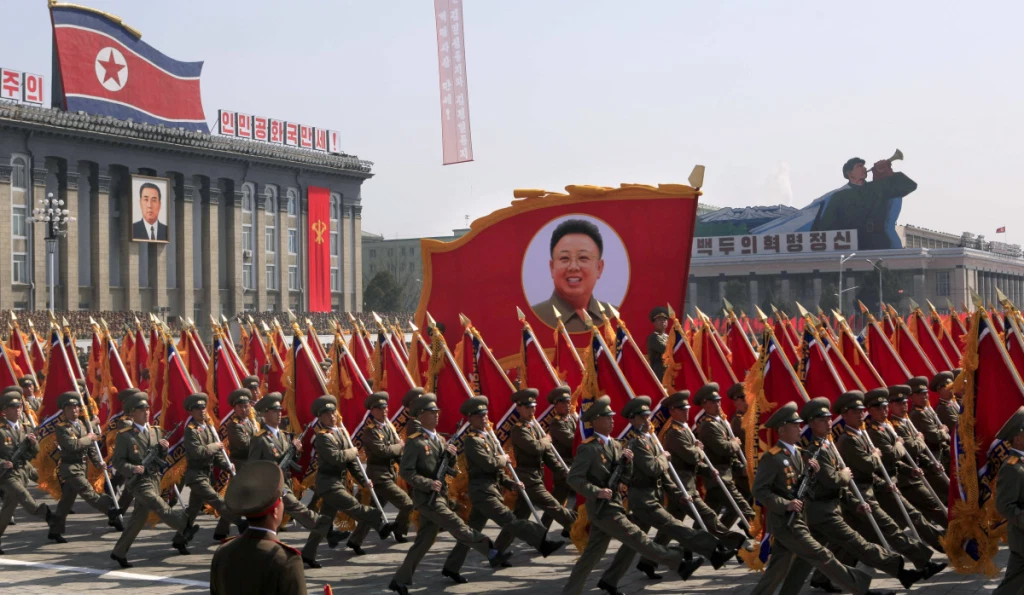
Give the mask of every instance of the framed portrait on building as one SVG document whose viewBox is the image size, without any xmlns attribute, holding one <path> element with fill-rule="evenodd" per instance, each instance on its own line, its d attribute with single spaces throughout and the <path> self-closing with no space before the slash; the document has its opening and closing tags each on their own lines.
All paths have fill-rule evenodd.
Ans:
<svg viewBox="0 0 1024 595">
<path fill-rule="evenodd" d="M 132 224 L 131 235 L 133 241 L 146 242 L 160 242 L 165 243 L 169 241 L 169 231 L 167 222 L 169 179 L 142 175 L 131 175 L 131 182 Z"/>
</svg>

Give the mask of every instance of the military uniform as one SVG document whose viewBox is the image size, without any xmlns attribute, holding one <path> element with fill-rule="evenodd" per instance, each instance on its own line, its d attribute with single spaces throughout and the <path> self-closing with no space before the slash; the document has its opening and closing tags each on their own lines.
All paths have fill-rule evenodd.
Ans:
<svg viewBox="0 0 1024 595">
<path fill-rule="evenodd" d="M 535 425 L 524 420 L 515 424 L 511 431 L 510 440 L 514 451 L 516 472 L 534 506 L 556 521 L 564 528 L 571 527 L 575 521 L 577 514 L 556 500 L 544 485 L 544 465 L 553 471 L 554 476 L 565 476 L 566 471 L 561 468 L 553 451 L 553 440 Z M 513 402 L 520 406 L 535 406 L 538 393 L 535 389 L 524 389 L 512 395 Z M 521 499 L 517 501 L 515 512 L 517 518 L 527 518 L 531 513 L 525 501 Z"/>
<path fill-rule="evenodd" d="M 923 434 L 927 446 L 940 462 L 948 475 L 950 467 L 950 434 L 939 418 L 937 412 L 928 404 L 922 407 L 912 406 L 909 416 L 917 430 Z M 923 377 L 914 377 L 907 382 L 913 393 L 928 393 L 928 380 Z"/>
<path fill-rule="evenodd" d="M 949 436 L 955 432 L 961 410 L 961 406 L 952 391 L 952 385 L 955 379 L 953 371 L 945 371 L 937 373 L 930 382 L 929 389 L 939 394 L 939 399 L 935 407 L 938 418 L 945 427 Z"/>
<path fill-rule="evenodd" d="M 736 555 L 736 549 L 719 548 L 719 541 L 708 533 L 697 528 L 688 527 L 668 512 L 662 504 L 664 497 L 671 501 L 680 501 L 686 493 L 675 483 L 669 473 L 669 462 L 655 436 L 639 432 L 637 425 L 633 423 L 635 437 L 629 441 L 628 448 L 633 454 L 633 471 L 628 490 L 629 518 L 646 534 L 652 526 L 658 529 L 658 537 L 667 536 L 681 545 L 708 558 L 716 570 L 728 560 Z M 636 555 L 635 551 L 624 545 L 617 553 L 601 581 L 605 585 L 616 587 Z M 632 422 L 635 416 L 646 415 L 649 419 L 651 399 L 645 396 L 640 396 L 628 401 L 621 414 Z M 645 561 L 642 571 L 652 566 Z"/>
<path fill-rule="evenodd" d="M 681 548 L 662 546 L 651 540 L 642 529 L 628 519 L 623 506 L 619 482 L 627 482 L 633 471 L 633 463 L 623 455 L 624 448 L 617 440 L 595 433 L 581 444 L 569 474 L 569 482 L 576 492 L 586 498 L 586 508 L 590 524 L 587 544 L 562 591 L 563 595 L 578 595 L 583 592 L 587 578 L 603 556 L 612 537 L 619 540 L 624 548 L 629 548 L 647 558 L 675 569 L 685 581 L 703 562 L 702 558 L 684 562 Z M 606 396 L 595 400 L 584 413 L 584 421 L 592 421 L 599 417 L 613 415 L 610 398 Z M 601 489 L 611 489 L 612 497 L 607 500 L 598 499 Z M 600 587 L 606 589 L 613 587 L 599 583 Z M 611 481 L 618 470 L 617 481 Z"/>
<path fill-rule="evenodd" d="M 647 337 L 646 353 L 647 359 L 652 370 L 659 381 L 663 380 L 666 369 L 663 359 L 667 347 L 668 335 L 669 334 L 655 330 Z M 650 314 L 650 320 L 652 324 L 660 318 L 668 319 L 668 312 L 666 307 L 655 307 Z"/>
<path fill-rule="evenodd" d="M 313 534 L 317 534 L 322 538 L 326 536 L 331 547 L 337 546 L 340 537 L 331 538 L 333 519 L 310 510 L 297 499 L 291 489 L 291 468 L 281 468 L 284 479 L 282 498 L 285 513 Z M 291 447 L 294 436 L 279 429 L 265 426 L 255 433 L 250 444 L 247 464 L 257 461 L 269 461 L 279 465 Z M 256 408 L 258 412 L 263 413 L 273 410 L 280 411 L 282 398 L 281 393 L 273 392 L 258 401 Z M 298 461 L 297 456 L 293 460 Z"/>
<path fill-rule="evenodd" d="M 571 410 L 565 415 L 560 415 L 553 412 L 548 415 L 546 419 L 548 432 L 552 444 L 566 466 L 571 467 L 573 459 L 573 445 L 578 430 L 579 416 Z M 567 482 L 567 474 L 554 474 L 552 495 L 559 504 L 565 506 L 569 498 L 572 494 L 572 490 Z M 548 403 L 553 406 L 559 402 L 567 401 L 571 402 L 571 389 L 563 386 L 553 389 L 547 396 Z M 546 513 L 541 517 L 545 527 L 549 527 L 553 519 Z"/>
<path fill-rule="evenodd" d="M 1024 452 L 1011 448 L 1010 455 L 1003 463 L 997 475 L 996 498 L 996 509 L 1007 522 L 1007 537 L 1010 553 L 1004 577 L 992 595 L 1018 595 L 1024 592 Z M 1024 407 L 1020 407 L 995 436 L 998 440 L 1011 441 L 1024 431 Z"/>
<path fill-rule="evenodd" d="M 306 582 L 300 553 L 295 549 L 279 541 L 275 532 L 262 528 L 251 526 L 239 536 L 224 542 L 213 555 L 210 571 L 210 591 L 212 595 L 307 595 Z M 276 464 L 266 461 L 255 461 L 241 470 L 228 486 L 225 497 L 228 508 L 234 515 L 247 516 L 254 521 L 273 513 L 285 489 L 284 477 Z"/>
<path fill-rule="evenodd" d="M 715 479 L 709 469 L 704 473 L 706 492 L 705 502 L 716 512 L 726 509 L 721 519 L 723 525 L 730 528 L 739 518 L 729 499 L 729 494 L 745 518 L 750 519 L 754 516 L 753 510 L 736 486 L 732 470 L 739 463 L 740 447 L 733 440 L 729 432 L 728 422 L 720 417 L 705 414 L 698 420 L 696 435 L 704 446 L 705 453 L 722 480 L 721 484 Z M 701 406 L 707 401 L 721 401 L 718 383 L 710 383 L 700 389 L 694 396 L 694 405 Z M 721 488 L 723 484 L 728 493 Z"/>
<path fill-rule="evenodd" d="M 947 502 L 950 484 L 943 468 L 933 457 L 924 440 L 923 435 L 918 431 L 909 417 L 904 412 L 904 417 L 897 417 L 893 415 L 890 407 L 889 420 L 898 437 L 902 439 L 905 448 L 924 471 L 925 478 L 943 503 Z M 906 402 L 911 390 L 908 385 L 889 386 L 889 403 Z M 943 521 L 942 526 L 947 525 Z"/>
<path fill-rule="evenodd" d="M 236 413 L 232 413 L 225 422 L 225 427 L 228 453 L 237 473 L 248 461 L 252 438 L 258 428 L 256 421 L 248 417 L 239 417 Z M 244 388 L 233 391 L 227 399 L 231 407 L 250 402 L 254 394 L 249 390 Z"/>
<path fill-rule="evenodd" d="M 732 470 L 735 484 L 740 493 L 749 504 L 753 503 L 751 488 L 746 466 L 740 458 L 736 456 Z M 743 414 L 737 410 L 733 415 L 730 421 L 732 435 L 740 439 L 740 446 L 741 452 L 745 452 L 745 443 L 746 435 L 743 425 Z M 745 399 L 745 390 L 742 383 L 736 383 L 727 390 L 727 397 L 734 402 Z"/>
<path fill-rule="evenodd" d="M 547 540 L 545 527 L 531 520 L 517 518 L 505 505 L 500 487 L 512 490 L 518 490 L 516 483 L 505 474 L 501 459 L 505 452 L 491 438 L 486 429 L 480 430 L 469 428 L 463 443 L 469 477 L 468 491 L 471 504 L 468 526 L 475 531 L 481 531 L 489 519 L 502 528 L 494 546 L 498 551 L 504 551 L 516 537 L 536 549 L 545 557 L 563 545 L 562 541 L 555 542 Z M 458 542 L 447 557 L 443 567 L 443 574 L 460 583 L 466 581 L 458 574 L 470 549 L 467 545 Z M 474 415 L 486 415 L 488 403 L 487 396 L 477 396 L 466 400 L 460 407 L 460 412 L 467 418 Z"/>
<path fill-rule="evenodd" d="M 386 416 L 387 412 L 388 395 L 385 391 L 371 394 L 363 404 L 368 410 L 383 407 L 385 418 L 383 423 L 377 422 L 372 415 L 367 418 L 362 431 L 362 444 L 366 457 L 366 472 L 373 484 L 373 489 L 382 506 L 392 503 L 399 511 L 394 524 L 394 536 L 399 543 L 405 542 L 408 531 L 410 515 L 413 509 L 413 504 L 408 494 L 397 485 L 396 465 L 401 459 L 404 444 L 399 435 Z M 348 541 L 349 545 L 360 546 L 371 527 L 364 524 L 359 526 Z"/>
<path fill-rule="evenodd" d="M 406 413 L 406 423 L 403 429 L 404 436 L 408 437 L 415 433 L 420 432 L 421 428 L 419 421 L 410 413 L 413 402 L 418 398 L 424 395 L 426 391 L 421 387 L 414 387 L 405 394 L 402 399 L 402 405 Z"/>
<path fill-rule="evenodd" d="M 332 519 L 340 511 L 360 524 L 368 524 L 379 532 L 381 539 L 385 539 L 390 533 L 392 525 L 385 523 L 382 511 L 377 508 L 363 505 L 346 488 L 347 474 L 351 473 L 355 482 L 364 487 L 368 481 L 359 462 L 357 450 L 344 426 L 333 428 L 323 427 L 317 430 L 313 443 L 318 463 L 318 468 L 315 484 L 316 494 L 322 501 L 321 513 Z M 337 398 L 328 395 L 316 399 L 311 407 L 314 417 L 337 409 Z M 316 551 L 322 536 L 311 532 L 303 549 L 303 559 L 315 561 Z"/>
<path fill-rule="evenodd" d="M 134 424 L 130 427 L 120 430 L 116 439 L 112 460 L 113 467 L 129 479 L 125 488 L 133 493 L 135 505 L 127 526 L 115 545 L 111 556 L 123 567 L 131 567 L 126 558 L 129 548 L 145 525 L 151 511 L 157 514 L 161 521 L 177 531 L 182 531 L 189 525 L 185 510 L 171 509 L 161 496 L 160 487 L 160 475 L 151 468 L 145 468 L 141 474 L 134 474 L 134 467 L 140 466 L 150 449 L 157 449 L 162 459 L 168 452 L 160 443 L 165 432 L 154 426 L 141 427 Z M 145 395 L 140 393 L 124 404 L 126 415 L 138 408 L 149 408 L 148 400 Z M 181 551 L 198 526 L 193 526 L 184 534 L 176 533 L 172 545 Z"/>
<path fill-rule="evenodd" d="M 447 498 L 447 483 L 445 477 L 437 477 L 443 456 L 449 459 L 448 476 L 456 477 L 458 473 L 454 456 L 446 452 L 447 442 L 440 434 L 421 427 L 419 431 L 409 434 L 400 465 L 400 475 L 409 485 L 414 506 L 419 513 L 419 524 L 415 541 L 389 585 L 390 589 L 402 595 L 407 595 L 415 571 L 419 563 L 433 545 L 440 530 L 448 531 L 457 541 L 477 551 L 489 559 L 492 567 L 500 566 L 507 558 L 507 554 L 500 554 L 492 549 L 491 540 L 482 533 L 472 529 L 461 520 L 452 509 Z M 438 410 L 435 396 L 428 393 L 416 398 L 410 405 L 411 414 L 418 415 L 423 412 Z M 435 479 L 441 483 L 441 492 L 434 492 L 433 486 Z"/>
<path fill-rule="evenodd" d="M 751 593 L 755 595 L 765 595 L 774 593 L 791 572 L 799 573 L 807 564 L 819 570 L 834 583 L 856 594 L 867 594 L 871 580 L 870 575 L 841 563 L 825 548 L 812 537 L 806 523 L 806 512 L 792 513 L 786 508 L 797 496 L 800 484 L 809 466 L 803 462 L 799 447 L 780 441 L 762 456 L 757 467 L 753 489 L 755 499 L 764 507 L 767 525 L 766 531 L 772 535 L 772 552 L 765 572 Z M 765 427 L 776 430 L 786 424 L 800 422 L 795 402 L 784 405 L 766 421 Z M 794 571 L 797 559 L 802 563 Z"/>
<path fill-rule="evenodd" d="M 113 428 L 116 442 L 116 433 L 127 428 L 131 428 L 133 423 L 130 417 L 124 409 L 124 405 L 130 401 L 134 396 L 143 393 L 139 389 L 132 387 L 117 392 L 116 397 L 120 402 L 122 407 L 122 414 L 116 418 Z M 112 483 L 121 490 L 117 503 L 118 508 L 122 511 L 126 511 L 133 501 L 133 496 L 130 490 L 125 489 L 121 489 L 129 477 L 121 474 L 114 467 Z"/>
<path fill-rule="evenodd" d="M 108 516 L 108 523 L 119 530 L 124 530 L 119 518 L 120 513 L 110 495 L 97 493 L 87 478 L 87 459 L 92 461 L 101 470 L 105 465 L 95 448 L 97 441 L 87 436 L 93 431 L 90 421 L 81 418 L 71 423 L 62 417 L 56 428 L 56 438 L 60 451 L 60 464 L 58 470 L 62 493 L 50 525 L 50 538 L 60 543 L 65 540 L 60 536 L 65 530 L 66 517 L 77 497 L 81 497 L 85 502 L 96 510 Z M 68 392 L 59 396 L 57 405 L 61 409 L 73 405 L 81 405 L 81 396 L 76 392 Z"/>
<path fill-rule="evenodd" d="M 4 493 L 3 503 L 0 507 L 0 537 L 10 523 L 16 507 L 20 504 L 28 514 L 51 521 L 52 516 L 49 507 L 43 503 L 38 503 L 27 488 L 31 466 L 27 463 L 39 453 L 38 443 L 28 440 L 31 429 L 24 426 L 20 421 L 12 422 L 4 418 L 0 418 L 0 461 L 13 463 L 13 467 L 9 469 L 0 468 L 0 489 Z M 9 407 L 23 404 L 22 396 L 5 393 L 0 399 L 0 412 Z M 14 456 L 24 442 L 26 448 L 16 460 Z"/>
</svg>

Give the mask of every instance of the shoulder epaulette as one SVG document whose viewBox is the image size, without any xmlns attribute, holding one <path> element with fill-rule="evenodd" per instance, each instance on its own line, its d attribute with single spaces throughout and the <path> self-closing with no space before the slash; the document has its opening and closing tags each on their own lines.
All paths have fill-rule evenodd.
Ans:
<svg viewBox="0 0 1024 595">
<path fill-rule="evenodd" d="M 1016 465 L 1020 460 L 1019 456 L 1014 455 L 1012 456 L 1011 456 L 1007 459 L 1006 463 L 1010 465 Z"/>
<path fill-rule="evenodd" d="M 588 444 L 598 439 L 593 435 L 583 441 L 582 444 Z"/>
<path fill-rule="evenodd" d="M 365 426 L 371 428 L 376 427 L 376 421 L 372 417 L 365 422 Z"/>
<path fill-rule="evenodd" d="M 132 430 L 133 428 L 134 430 L 134 425 L 119 429 L 118 432 L 119 433 L 124 433 Z"/>
<path fill-rule="evenodd" d="M 70 425 L 70 423 L 66 421 L 60 421 L 62 422 L 58 422 L 57 425 L 59 427 L 69 427 Z"/>
<path fill-rule="evenodd" d="M 332 429 L 330 428 L 318 428 L 316 431 L 317 434 L 325 434 L 329 433 Z"/>
<path fill-rule="evenodd" d="M 295 555 L 301 555 L 301 551 L 278 540 L 272 539 L 273 542 L 279 545 L 287 551 Z"/>
<path fill-rule="evenodd" d="M 778 446 L 774 446 L 767 452 L 772 455 L 776 455 L 782 452 L 782 448 Z"/>
<path fill-rule="evenodd" d="M 524 426 L 524 422 L 517 422 L 515 425 L 515 427 L 522 427 Z"/>
<path fill-rule="evenodd" d="M 422 432 L 416 432 L 406 437 L 410 440 L 413 439 L 414 439 L 422 435 Z"/>
<path fill-rule="evenodd" d="M 267 433 L 267 429 L 266 428 L 262 428 L 254 434 L 254 437 L 259 437 Z"/>
</svg>

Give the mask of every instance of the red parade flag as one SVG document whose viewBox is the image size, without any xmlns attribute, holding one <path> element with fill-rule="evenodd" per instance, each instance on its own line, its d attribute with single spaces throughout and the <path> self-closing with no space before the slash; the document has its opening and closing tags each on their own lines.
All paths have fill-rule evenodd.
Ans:
<svg viewBox="0 0 1024 595">
<path fill-rule="evenodd" d="M 686 332 L 676 317 L 671 317 L 668 344 L 674 345 L 671 350 L 666 349 L 664 360 L 666 371 L 663 381 L 663 385 L 672 392 L 686 390 L 693 394 L 708 382 L 686 337 Z"/>
<path fill-rule="evenodd" d="M 233 407 L 228 400 L 231 393 L 241 387 L 241 380 L 230 360 L 224 345 L 227 341 L 215 334 L 211 358 L 207 369 L 212 372 L 208 376 L 209 380 L 208 384 L 203 385 L 209 396 L 211 405 L 214 405 L 217 415 L 218 428 L 226 421 L 233 411 Z"/>
<path fill-rule="evenodd" d="M 43 342 L 36 337 L 34 330 L 31 330 L 29 339 L 31 356 L 32 368 L 36 373 L 41 372 L 46 369 L 47 359 L 43 347 Z"/>
<path fill-rule="evenodd" d="M 36 368 L 33 361 L 33 355 L 29 346 L 26 341 L 26 337 L 22 332 L 16 320 L 10 338 L 11 347 L 14 356 L 13 361 L 21 370 L 23 375 L 30 375 L 36 380 Z"/>
<path fill-rule="evenodd" d="M 368 379 L 373 377 L 372 353 L 363 336 L 359 329 L 355 328 L 351 334 L 348 349 L 362 375 Z"/>
<path fill-rule="evenodd" d="M 894 338 L 893 347 L 913 376 L 923 376 L 931 380 L 937 372 L 935 367 L 903 321 L 899 320 L 896 324 L 896 331 Z M 937 395 L 932 392 L 931 397 L 933 406 L 937 400 Z"/>
<path fill-rule="evenodd" d="M 825 352 L 820 338 L 810 325 L 804 325 L 804 338 L 802 342 L 802 356 L 797 374 L 802 380 L 807 394 L 816 397 L 823 396 L 832 402 L 846 391 L 847 387 L 836 370 L 831 360 Z"/>
<path fill-rule="evenodd" d="M 95 398 L 102 400 L 103 387 L 102 383 L 106 352 L 103 346 L 102 334 L 98 327 L 94 325 L 94 330 L 85 375 L 87 392 Z M 106 416 L 101 416 L 102 420 L 106 420 Z"/>
<path fill-rule="evenodd" d="M 896 326 L 892 314 L 887 312 L 883 318 L 883 328 L 885 332 L 885 336 L 891 340 L 894 336 L 896 331 Z"/>
<path fill-rule="evenodd" d="M 884 334 L 877 321 L 869 314 L 867 323 L 863 331 L 864 337 L 864 347 L 871 363 L 882 378 L 886 386 L 905 384 L 913 375 Z"/>
<path fill-rule="evenodd" d="M 694 341 L 700 345 L 699 359 L 703 373 L 709 382 L 715 382 L 719 384 L 721 389 L 725 390 L 739 382 L 724 354 L 717 343 L 711 336 L 705 325 L 698 331 L 698 336 Z M 721 402 L 722 414 L 726 419 L 730 419 L 735 411 L 735 407 L 731 399 L 723 399 Z M 700 414 L 701 408 L 691 408 L 691 414 L 694 419 Z"/>
<path fill-rule="evenodd" d="M 163 388 L 165 384 L 166 374 L 167 359 L 169 355 L 167 351 L 165 342 L 161 341 L 150 353 L 150 361 L 147 371 L 149 375 L 150 386 L 148 390 L 151 406 L 154 411 L 158 411 L 162 410 L 163 404 Z M 176 353 L 176 359 L 179 359 Z"/>
<path fill-rule="evenodd" d="M 19 387 L 18 381 L 22 374 L 15 361 L 10 350 L 4 344 L 0 349 L 0 378 L 0 387 Z"/>
<path fill-rule="evenodd" d="M 292 341 L 292 347 L 289 351 L 285 383 L 287 387 L 284 400 L 289 413 L 290 431 L 294 433 L 301 433 L 305 425 L 314 418 L 310 408 L 314 400 L 328 393 L 327 383 L 323 377 L 321 369 L 304 340 L 301 332 L 296 326 Z"/>
<path fill-rule="evenodd" d="M 267 374 L 266 383 L 268 392 L 278 392 L 284 395 L 287 389 L 284 379 L 285 375 L 285 364 L 276 346 L 274 341 L 268 341 L 269 350 L 268 357 L 270 368 Z"/>
<path fill-rule="evenodd" d="M 327 360 L 328 356 L 319 338 L 319 334 L 316 330 L 311 321 L 307 318 L 307 342 L 318 362 Z"/>
<path fill-rule="evenodd" d="M 187 421 L 189 414 L 184 408 L 184 400 L 191 394 L 200 390 L 193 383 L 185 365 L 172 341 L 163 342 L 160 351 L 166 352 L 160 386 L 161 390 L 158 413 L 159 425 L 162 429 L 171 429 L 180 421 Z"/>
<path fill-rule="evenodd" d="M 265 369 L 266 364 L 269 363 L 269 355 L 267 351 L 267 347 L 257 329 L 253 328 L 250 334 L 246 351 L 249 358 L 243 360 L 243 364 L 254 374 L 260 379 L 260 387 L 266 387 L 268 373 Z"/>
<path fill-rule="evenodd" d="M 795 343 L 791 338 L 788 330 L 780 317 L 776 315 L 773 327 L 774 334 L 777 344 L 781 346 L 785 355 L 791 363 L 797 361 L 797 357 Z"/>
<path fill-rule="evenodd" d="M 330 242 L 331 221 L 330 214 L 330 189 L 311 186 L 307 186 L 308 212 L 308 288 L 309 310 L 313 312 L 331 312 L 331 300 L 330 273 L 331 269 Z"/>
<path fill-rule="evenodd" d="M 489 400 L 489 417 L 492 423 L 497 424 L 505 412 L 514 405 L 511 398 L 516 389 L 503 370 L 478 331 L 471 324 L 466 326 L 472 337 L 472 355 L 476 372 L 476 382 L 479 389 L 479 393 L 487 396 Z"/>
<path fill-rule="evenodd" d="M 197 386 L 206 387 L 209 379 L 209 358 L 204 358 L 193 337 L 190 332 L 184 332 L 181 337 L 186 348 L 181 353 L 184 362 L 193 380 Z"/>
<path fill-rule="evenodd" d="M 919 308 L 910 313 L 910 321 L 906 325 L 911 335 L 915 337 L 926 357 L 937 371 L 949 371 L 955 367 L 947 356 L 945 351 L 931 328 L 929 321 L 925 319 L 923 312 Z"/>
<path fill-rule="evenodd" d="M 948 361 L 955 367 L 958 367 L 962 356 L 962 352 L 953 339 L 950 333 L 951 323 L 950 316 L 940 316 L 932 306 L 931 318 L 930 316 L 931 329 L 947 357 Z"/>
<path fill-rule="evenodd" d="M 733 315 L 727 332 L 726 341 L 729 348 L 732 353 L 731 365 L 734 373 L 737 379 L 744 378 L 750 369 L 757 361 L 757 355 L 746 336 L 742 328 L 739 320 Z"/>
<path fill-rule="evenodd" d="M 58 330 L 51 332 L 50 353 L 47 364 L 42 402 L 38 411 L 40 423 L 34 432 L 38 439 L 39 452 L 34 461 L 38 476 L 37 485 L 58 500 L 61 495 L 60 481 L 57 476 L 57 468 L 60 455 L 56 443 L 56 425 L 60 418 L 61 410 L 57 404 L 58 397 L 65 392 L 78 392 L 78 388 L 67 352 L 62 346 L 62 339 Z"/>
<path fill-rule="evenodd" d="M 108 413 L 106 422 L 103 427 L 103 440 L 108 454 L 112 452 L 118 429 L 118 421 L 123 415 L 123 406 L 117 395 L 120 391 L 133 387 L 128 371 L 123 362 L 116 343 L 108 334 L 105 338 L 106 361 L 103 370 L 103 376 L 102 385 L 107 393 Z"/>
<path fill-rule="evenodd" d="M 426 386 L 428 383 L 428 371 L 432 352 L 429 346 L 418 329 L 413 332 L 411 349 L 407 369 L 417 386 Z"/>
<path fill-rule="evenodd" d="M 839 336 L 838 347 L 844 357 L 856 374 L 862 385 L 868 390 L 887 386 L 885 381 L 872 362 L 858 340 L 853 334 L 845 320 L 840 320 L 837 329 Z"/>
<path fill-rule="evenodd" d="M 399 355 L 403 365 L 407 365 L 409 360 L 409 352 L 405 343 L 404 334 L 399 327 L 393 327 L 389 335 L 389 339 L 392 345 L 396 350 L 397 355 Z"/>
<path fill-rule="evenodd" d="M 964 352 L 965 342 L 968 331 L 967 327 L 962 319 L 960 313 L 959 315 L 954 309 L 950 318 L 950 335 L 953 342 L 961 354 Z"/>
<path fill-rule="evenodd" d="M 822 343 L 824 350 L 842 382 L 849 390 L 855 390 L 866 391 L 865 386 L 856 373 L 841 351 L 838 347 L 838 342 L 825 331 L 821 330 L 818 335 Z M 879 380 L 879 387 L 882 385 Z"/>
<path fill-rule="evenodd" d="M 133 380 L 138 388 L 147 393 L 154 379 L 148 378 L 148 372 L 150 360 L 150 349 L 145 339 L 141 325 L 138 325 L 135 336 L 133 358 L 131 362 Z M 146 370 L 146 374 L 142 373 Z"/>
<path fill-rule="evenodd" d="M 523 325 L 522 332 L 523 336 L 521 360 L 521 364 L 518 374 L 521 387 L 527 387 L 536 389 L 543 400 L 552 390 L 564 384 L 547 356 L 542 346 L 533 331 L 532 327 L 525 320 L 521 319 Z"/>
<path fill-rule="evenodd" d="M 574 345 L 570 336 L 562 322 L 558 319 L 554 333 L 554 347 L 553 366 L 559 377 L 574 393 L 573 407 L 579 402 L 577 395 L 584 377 L 584 366 L 579 353 Z"/>
<path fill-rule="evenodd" d="M 401 362 L 394 349 L 389 344 L 383 354 L 384 373 L 386 380 L 386 384 L 383 390 L 389 394 L 388 409 L 389 417 L 394 418 L 402 407 L 402 398 L 411 390 L 419 385 Z"/>
<path fill-rule="evenodd" d="M 441 333 L 435 330 L 432 336 L 432 356 L 428 373 L 429 379 L 429 384 L 426 388 L 428 392 L 433 392 L 437 397 L 438 406 L 442 412 L 437 430 L 448 435 L 452 434 L 458 429 L 460 417 L 459 408 L 465 400 L 472 397 L 474 393 L 467 380 L 463 375 L 454 357 L 448 347 Z"/>
<path fill-rule="evenodd" d="M 135 369 L 132 363 L 135 357 L 135 341 L 133 333 L 129 331 L 124 334 L 121 345 L 119 349 L 119 353 L 121 360 L 124 364 L 129 378 L 132 382 L 133 386 L 137 383 L 137 377 L 134 373 Z"/>
<path fill-rule="evenodd" d="M 663 398 L 668 396 L 661 379 L 657 378 L 645 356 L 640 350 L 628 329 L 621 319 L 614 318 L 618 326 L 617 335 L 617 363 L 626 381 L 632 389 L 635 395 L 649 396 L 655 406 Z"/>
<path fill-rule="evenodd" d="M 373 391 L 369 382 L 361 373 L 341 339 L 340 335 L 336 335 L 332 357 L 334 362 L 331 368 L 331 375 L 328 385 L 328 391 L 339 399 L 339 409 L 345 426 L 356 441 L 368 411 L 364 407 L 365 400 Z"/>
<path fill-rule="evenodd" d="M 192 339 L 194 345 L 202 356 L 203 361 L 209 361 L 209 354 L 202 340 L 199 335 L 196 327 L 193 324 L 188 331 Z"/>
<path fill-rule="evenodd" d="M 1007 352 L 1011 362 L 1019 375 L 1024 375 L 1024 336 L 1018 319 L 1012 318 L 1008 316 L 1006 322 L 1005 344 Z"/>
<path fill-rule="evenodd" d="M 591 345 L 584 353 L 585 374 L 581 384 L 581 412 L 586 411 L 597 398 L 607 395 L 611 400 L 612 411 L 621 411 L 622 407 L 636 395 L 626 380 L 602 334 L 600 328 L 594 327 L 592 331 Z M 628 431 L 631 426 L 623 417 L 616 416 L 613 433 L 616 437 Z M 583 432 L 586 438 L 594 431 L 588 423 L 583 423 Z"/>
</svg>

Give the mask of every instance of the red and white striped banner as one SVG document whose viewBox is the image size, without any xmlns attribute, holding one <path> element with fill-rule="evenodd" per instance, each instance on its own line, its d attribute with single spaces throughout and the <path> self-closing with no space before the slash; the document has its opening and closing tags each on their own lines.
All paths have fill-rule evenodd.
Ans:
<svg viewBox="0 0 1024 595">
<path fill-rule="evenodd" d="M 473 161 L 465 57 L 465 41 L 463 31 L 463 11 L 462 0 L 434 0 L 435 17 L 437 30 L 443 157 L 443 165 Z"/>
</svg>

